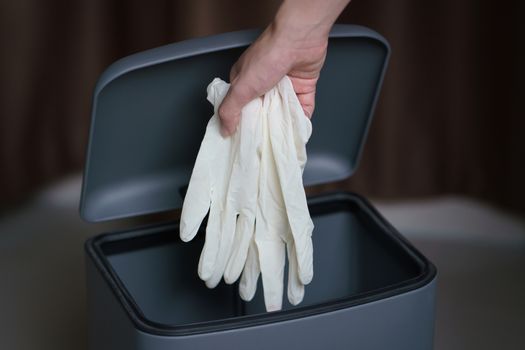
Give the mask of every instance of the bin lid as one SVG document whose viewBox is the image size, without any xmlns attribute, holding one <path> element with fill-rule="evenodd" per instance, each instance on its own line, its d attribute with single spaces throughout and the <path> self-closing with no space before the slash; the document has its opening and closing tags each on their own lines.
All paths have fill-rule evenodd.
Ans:
<svg viewBox="0 0 525 350">
<path fill-rule="evenodd" d="M 258 35 L 261 31 L 249 30 L 193 39 L 156 48 L 123 58 L 111 65 L 101 76 L 94 91 L 89 140 L 80 204 L 80 216 L 87 221 L 95 222 L 159 212 L 180 208 L 207 122 L 214 112 L 206 97 L 206 86 L 217 76 L 228 82 L 230 68 L 243 51 Z M 389 46 L 385 39 L 375 32 L 364 27 L 352 25 L 335 25 L 330 34 L 327 58 L 318 83 L 312 135 L 307 145 L 308 159 L 304 172 L 304 186 L 320 184 L 344 179 L 352 175 L 358 164 L 389 57 Z"/>
</svg>

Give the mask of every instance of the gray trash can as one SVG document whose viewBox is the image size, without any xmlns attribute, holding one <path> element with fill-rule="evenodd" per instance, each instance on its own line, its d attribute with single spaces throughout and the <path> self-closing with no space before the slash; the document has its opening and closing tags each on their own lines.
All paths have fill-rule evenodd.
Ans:
<svg viewBox="0 0 525 350">
<path fill-rule="evenodd" d="M 196 270 L 204 234 L 188 244 L 178 239 L 178 221 L 173 221 L 96 236 L 86 243 L 89 332 L 90 349 L 306 349 L 432 349 L 433 339 L 436 270 L 432 264 L 413 247 L 360 195 L 344 192 L 332 192 L 308 198 L 314 225 L 314 280 L 307 288 L 303 303 L 294 307 L 285 302 L 282 311 L 266 314 L 260 285 L 254 301 L 245 304 L 238 296 L 237 286 L 222 284 L 210 291 L 197 276 Z M 227 81 L 229 69 L 239 55 L 257 36 L 257 31 L 242 31 L 181 42 L 129 56 L 116 62 L 104 72 L 95 88 L 91 126 L 80 208 L 81 217 L 94 222 L 160 212 L 180 208 L 206 124 L 213 111 L 205 96 L 206 85 L 217 75 Z M 308 145 L 308 161 L 304 174 L 305 185 L 315 185 L 340 180 L 352 175 L 358 163 L 389 57 L 389 46 L 381 36 L 367 28 L 349 25 L 336 25 L 331 33 L 327 59 L 318 84 L 317 106 L 313 121 L 314 131 Z"/>
</svg>

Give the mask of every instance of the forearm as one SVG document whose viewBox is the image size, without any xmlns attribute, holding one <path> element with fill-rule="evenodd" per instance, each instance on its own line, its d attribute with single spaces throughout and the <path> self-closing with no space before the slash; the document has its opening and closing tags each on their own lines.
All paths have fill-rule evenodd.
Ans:
<svg viewBox="0 0 525 350">
<path fill-rule="evenodd" d="M 305 40 L 310 41 L 316 41 L 326 39 L 331 28 L 337 18 L 351 0 L 284 0 L 279 9 L 272 24 L 275 30 L 278 34 L 292 39 L 301 41 Z"/>
</svg>

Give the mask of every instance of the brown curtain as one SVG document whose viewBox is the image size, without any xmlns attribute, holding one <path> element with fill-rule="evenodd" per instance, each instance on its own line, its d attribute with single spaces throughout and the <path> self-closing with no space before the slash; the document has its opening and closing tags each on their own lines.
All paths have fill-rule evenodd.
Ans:
<svg viewBox="0 0 525 350">
<path fill-rule="evenodd" d="M 369 196 L 395 198 L 452 193 L 472 195 L 525 213 L 525 109 L 522 105 L 524 94 L 525 31 L 522 19 L 525 7 L 520 1 L 495 2 L 483 1 L 353 0 L 338 22 L 364 24 L 382 33 L 392 45 L 392 59 L 360 167 L 356 175 L 341 185 Z M 0 6 L 0 208 L 10 208 L 26 199 L 40 187 L 82 169 L 87 138 L 92 88 L 103 69 L 117 58 L 142 50 L 188 38 L 254 27 L 262 27 L 270 21 L 280 1 L 204 0 L 153 0 L 149 1 L 83 0 L 71 1 L 3 0 Z"/>
</svg>

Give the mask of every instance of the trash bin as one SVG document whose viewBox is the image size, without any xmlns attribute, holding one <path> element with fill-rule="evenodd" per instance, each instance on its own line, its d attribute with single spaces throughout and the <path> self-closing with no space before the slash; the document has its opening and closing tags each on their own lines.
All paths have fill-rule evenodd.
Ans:
<svg viewBox="0 0 525 350">
<path fill-rule="evenodd" d="M 203 241 L 203 232 L 191 243 L 183 243 L 178 239 L 178 220 L 96 236 L 86 242 L 89 343 L 90 349 L 321 349 L 432 349 L 433 339 L 436 270 L 433 265 L 408 242 L 361 196 L 346 192 L 331 192 L 307 198 L 314 225 L 314 280 L 306 288 L 304 301 L 296 307 L 284 302 L 282 311 L 265 313 L 261 285 L 252 303 L 239 299 L 236 285 L 221 284 L 210 291 L 197 276 L 197 264 Z M 198 149 L 213 109 L 205 97 L 207 84 L 216 76 L 228 81 L 229 69 L 241 53 L 257 37 L 258 31 L 242 31 L 180 42 L 139 53 L 119 60 L 102 73 L 94 93 L 92 119 L 80 207 L 81 216 L 87 221 L 94 222 L 161 212 L 180 208 Z M 307 146 L 308 160 L 304 173 L 305 186 L 337 181 L 351 176 L 357 167 L 389 57 L 389 47 L 385 39 L 370 29 L 351 25 L 336 25 L 331 32 L 327 58 L 318 85 L 316 112 L 313 119 L 313 134 Z"/>
</svg>

